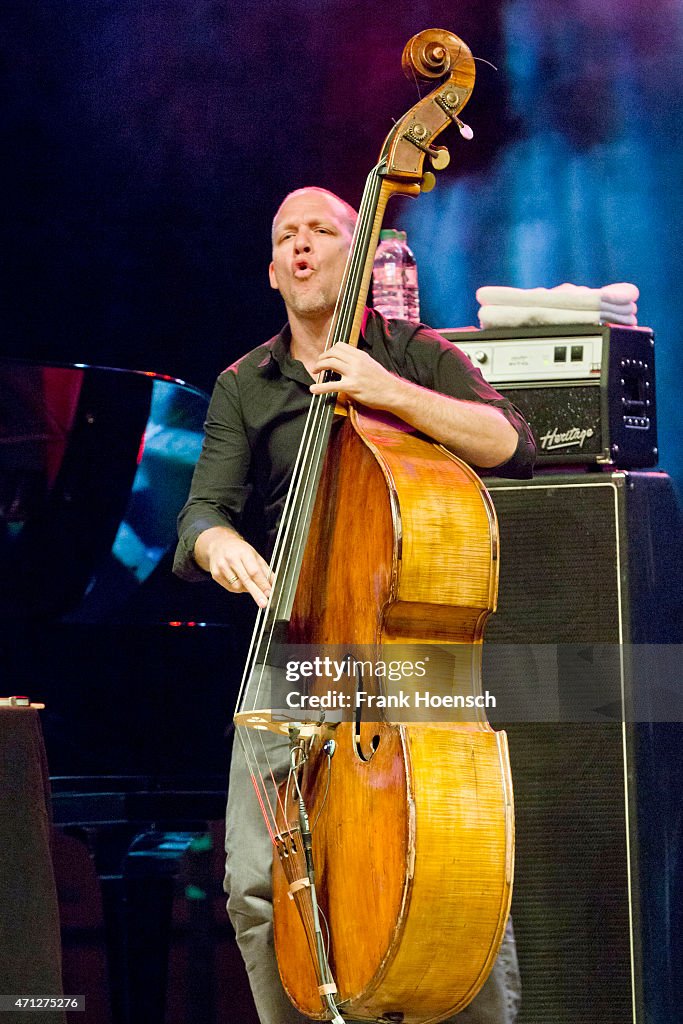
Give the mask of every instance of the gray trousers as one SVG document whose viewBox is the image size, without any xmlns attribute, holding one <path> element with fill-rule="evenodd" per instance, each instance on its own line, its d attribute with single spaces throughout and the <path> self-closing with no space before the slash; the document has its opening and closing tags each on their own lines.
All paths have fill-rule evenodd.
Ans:
<svg viewBox="0 0 683 1024">
<path fill-rule="evenodd" d="M 271 873 L 272 863 L 272 846 L 250 779 L 240 741 L 236 737 L 231 765 L 226 822 L 226 868 L 225 889 L 228 894 L 228 911 L 246 967 L 256 1007 L 261 1024 L 305 1024 L 310 1020 L 297 1012 L 285 994 L 280 979 L 273 946 Z M 509 921 L 499 954 L 487 982 L 469 1006 L 450 1020 L 455 1024 L 514 1024 L 520 1004 L 520 981 L 512 926 Z M 270 765 L 280 780 L 285 777 L 289 763 L 288 742 L 270 733 L 262 733 Z M 260 767 L 265 774 L 266 766 L 261 762 Z"/>
</svg>

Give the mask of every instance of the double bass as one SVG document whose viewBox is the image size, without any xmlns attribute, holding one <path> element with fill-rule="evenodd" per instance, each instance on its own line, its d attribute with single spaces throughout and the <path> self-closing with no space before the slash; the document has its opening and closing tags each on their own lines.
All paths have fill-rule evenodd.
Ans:
<svg viewBox="0 0 683 1024">
<path fill-rule="evenodd" d="M 275 850 L 273 877 L 276 952 L 283 985 L 293 1004 L 309 1018 L 342 1022 L 344 1018 L 410 1024 L 440 1021 L 464 1008 L 482 987 L 497 955 L 510 907 L 514 854 L 513 800 L 506 736 L 492 729 L 483 714 L 452 720 L 397 721 L 353 702 L 359 692 L 387 697 L 386 679 L 367 676 L 367 661 L 350 652 L 371 652 L 377 663 L 394 652 L 432 652 L 428 685 L 480 695 L 482 643 L 486 618 L 495 609 L 498 579 L 498 539 L 495 512 L 488 493 L 474 471 L 445 448 L 390 417 L 327 394 L 312 399 L 273 555 L 275 579 L 269 605 L 259 612 L 234 720 Z M 393 194 L 416 196 L 434 183 L 426 159 L 438 170 L 448 165 L 448 152 L 433 141 L 451 123 L 468 133 L 458 116 L 471 94 L 476 71 L 470 50 L 456 35 L 432 28 L 415 35 L 405 46 L 402 65 L 408 75 L 440 83 L 393 127 L 368 178 L 328 342 L 357 344 L 376 245 L 386 204 Z M 294 645 L 307 652 L 346 651 L 349 714 L 287 712 L 276 699 L 284 651 Z M 275 732 L 289 745 L 290 769 L 283 782 L 269 776 L 266 737 Z"/>
</svg>

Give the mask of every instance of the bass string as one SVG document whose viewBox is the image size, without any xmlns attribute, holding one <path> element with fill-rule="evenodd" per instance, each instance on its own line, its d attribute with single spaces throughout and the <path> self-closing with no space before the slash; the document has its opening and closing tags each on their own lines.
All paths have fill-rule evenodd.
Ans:
<svg viewBox="0 0 683 1024">
<path fill-rule="evenodd" d="M 330 396 L 315 396 L 311 404 L 290 487 L 288 501 L 293 508 L 286 506 L 283 512 L 283 527 L 279 532 L 274 553 L 276 572 L 281 572 L 282 563 L 290 560 L 292 535 L 296 532 L 305 503 L 305 496 L 310 490 L 310 479 L 316 462 L 320 459 L 327 440 L 325 429 L 328 420 L 332 418 L 334 406 Z M 358 251 L 366 248 L 367 242 L 362 238 L 363 245 L 354 244 L 349 262 L 352 266 L 345 276 L 350 282 L 350 288 L 344 287 L 340 294 L 346 294 L 346 302 L 339 312 L 335 310 L 332 329 L 326 343 L 326 348 L 344 338 L 348 337 L 355 308 L 354 298 L 359 286 L 358 273 Z M 283 592 L 282 585 L 275 599 L 279 605 Z M 365 218 L 361 216 L 358 222 L 363 223 Z"/>
<path fill-rule="evenodd" d="M 294 507 L 288 515 L 291 527 L 285 535 L 281 550 L 276 546 L 278 570 L 284 561 L 291 561 L 294 566 L 297 562 L 296 557 L 292 557 L 291 543 L 300 542 L 302 534 L 300 527 L 315 497 L 315 493 L 312 483 L 323 459 L 328 437 L 327 427 L 333 416 L 334 405 L 329 396 L 314 396 L 309 427 L 304 433 L 291 490 Z M 355 236 L 350 263 L 341 292 L 346 298 L 344 306 L 333 322 L 333 328 L 328 336 L 326 348 L 339 341 L 348 340 L 355 312 L 368 243 L 367 217 L 362 204 L 359 218 L 360 230 Z M 374 205 L 374 195 L 364 196 L 364 205 L 371 209 Z M 278 603 L 284 599 L 284 586 L 280 591 Z"/>
<path fill-rule="evenodd" d="M 284 821 L 284 809 L 280 803 L 277 782 L 269 760 L 267 747 L 263 735 L 256 744 L 251 734 L 254 730 L 249 729 L 249 737 L 240 736 L 245 754 L 245 759 L 248 763 L 264 817 L 270 818 L 272 825 L 272 831 L 277 831 L 275 810 L 269 792 L 277 794 L 276 803 Z M 256 690 L 260 692 L 264 673 L 268 670 L 267 663 L 268 658 L 266 652 L 261 663 L 261 672 Z M 267 783 L 259 763 L 259 752 L 261 763 L 267 765 L 267 774 L 270 778 L 270 787 Z M 240 734 L 244 731 L 239 727 Z M 302 510 L 301 515 L 306 515 Z"/>
<path fill-rule="evenodd" d="M 264 618 L 257 651 L 258 660 L 262 668 L 258 684 L 252 692 L 255 700 L 259 701 L 264 668 L 267 664 L 276 622 L 287 619 L 292 603 L 317 488 L 317 480 L 321 471 L 334 409 L 334 401 L 327 396 L 316 396 L 310 427 L 303 439 L 298 474 L 292 485 L 292 503 L 285 522 L 284 539 L 276 554 L 275 571 L 279 583 L 275 597 L 270 603 L 269 616 Z M 363 268 L 363 258 L 367 250 L 367 239 L 363 236 L 359 259 L 357 246 L 353 251 L 356 256 L 350 277 L 350 284 L 343 294 L 350 298 L 337 321 L 337 329 L 332 336 L 332 343 L 338 338 L 348 338 L 355 309 L 358 290 Z M 266 625 L 271 626 L 264 642 Z M 360 222 L 367 224 L 367 215 Z"/>
<path fill-rule="evenodd" d="M 243 711 L 249 694 L 252 711 L 257 709 L 268 670 L 268 659 L 279 612 L 293 597 L 317 489 L 316 476 L 320 476 L 336 402 L 333 394 L 312 397 L 272 558 L 276 584 L 267 607 L 258 613 L 238 700 L 238 709 Z M 348 341 L 356 311 L 376 213 L 381 184 L 378 164 L 368 176 L 350 252 L 325 349 L 340 341 Z M 280 813 L 284 816 L 277 783 L 263 734 L 255 744 L 254 732 L 262 731 L 238 725 L 237 730 L 259 802 L 272 834 L 277 831 L 276 811 L 271 800 L 266 779 L 269 777 Z M 259 753 L 267 768 L 265 775 L 259 764 Z M 283 574 L 283 565 L 290 571 Z"/>
<path fill-rule="evenodd" d="M 272 558 L 276 583 L 267 608 L 259 611 L 238 699 L 238 709 L 244 710 L 246 686 L 253 672 L 255 657 L 261 647 L 266 628 L 270 625 L 271 634 L 281 609 L 285 583 L 281 566 L 291 561 L 291 547 L 301 532 L 299 528 L 310 503 L 310 481 L 316 462 L 321 462 L 327 440 L 325 427 L 332 419 L 335 404 L 328 395 L 313 397 L 308 413 Z M 325 348 L 338 341 L 347 338 L 353 321 L 372 224 L 372 217 L 367 215 L 376 209 L 377 177 L 377 167 L 369 174 L 358 221 L 359 227 L 354 237 L 350 258 L 349 287 L 343 287 L 340 293 L 347 300 L 334 320 Z M 258 699 L 258 688 L 254 696 Z"/>
<path fill-rule="evenodd" d="M 284 822 L 285 816 L 284 806 L 279 793 L 278 781 L 262 733 L 258 732 L 261 747 L 260 752 L 254 742 L 253 736 L 255 729 L 239 726 L 236 731 L 242 746 L 244 757 L 260 808 L 272 841 L 278 832 L 277 813 L 272 801 L 267 780 L 270 780 L 276 804 Z M 264 773 L 259 763 L 259 752 L 266 768 Z"/>
</svg>

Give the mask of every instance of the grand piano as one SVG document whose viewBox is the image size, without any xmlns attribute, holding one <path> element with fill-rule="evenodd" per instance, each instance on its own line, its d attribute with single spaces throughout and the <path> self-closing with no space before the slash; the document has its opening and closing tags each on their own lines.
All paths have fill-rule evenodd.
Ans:
<svg viewBox="0 0 683 1024">
<path fill-rule="evenodd" d="M 0 570 L 3 581 L 0 604 L 4 621 L 13 623 L 3 638 L 3 677 L 14 692 L 25 692 L 47 704 L 42 721 L 53 776 L 123 775 L 225 779 L 225 730 L 231 718 L 231 688 L 237 673 L 235 657 L 250 611 L 237 601 L 237 613 L 211 585 L 189 588 L 175 580 L 169 569 L 177 513 L 184 501 L 201 443 L 207 396 L 191 386 L 158 375 L 81 366 L 35 366 L 5 361 L 0 366 Z"/>
<path fill-rule="evenodd" d="M 224 940 L 223 960 L 236 963 L 230 1003 L 243 1021 L 253 1014 L 242 976 L 220 893 L 221 836 L 231 739 L 231 719 L 243 648 L 251 627 L 249 601 L 227 602 L 213 585 L 187 587 L 170 574 L 176 516 L 186 497 L 201 443 L 208 396 L 191 385 L 159 375 L 80 365 L 62 366 L 0 361 L 0 609 L 4 626 L 0 642 L 0 696 L 23 695 L 46 705 L 40 716 L 51 778 L 57 881 L 62 899 L 65 977 L 79 957 L 76 934 L 97 931 L 103 955 L 96 991 L 87 992 L 86 1011 L 71 1016 L 83 1024 L 163 1023 L 174 1010 L 166 996 L 172 911 L 195 944 L 206 946 L 209 924 Z M 202 955 L 203 972 L 176 1001 L 188 1000 L 187 1019 L 213 1020 L 217 990 L 226 980 L 206 976 L 210 959 Z M 197 915 L 200 897 L 179 910 L 172 898 L 187 869 L 191 874 L 188 892 L 208 892 L 209 917 Z M 97 890 L 82 897 L 90 909 L 64 905 L 79 887 L 69 873 L 87 874 L 91 865 Z"/>
</svg>

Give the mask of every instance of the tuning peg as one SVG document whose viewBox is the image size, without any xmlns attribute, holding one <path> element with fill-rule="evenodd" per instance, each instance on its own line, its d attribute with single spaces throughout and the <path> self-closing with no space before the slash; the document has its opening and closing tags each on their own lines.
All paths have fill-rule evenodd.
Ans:
<svg viewBox="0 0 683 1024">
<path fill-rule="evenodd" d="M 429 147 L 428 152 L 430 157 L 431 163 L 435 170 L 443 170 L 450 164 L 450 155 L 446 147 Z"/>
<path fill-rule="evenodd" d="M 424 145 L 411 138 L 412 142 L 429 157 L 432 165 L 436 170 L 443 170 L 450 164 L 450 155 L 446 147 L 434 147 L 430 145 Z"/>
<path fill-rule="evenodd" d="M 430 171 L 426 171 L 423 175 L 421 186 L 421 192 L 427 193 L 432 191 L 436 184 L 436 176 Z"/>
<path fill-rule="evenodd" d="M 471 127 L 465 123 L 460 120 L 457 116 L 454 116 L 453 119 L 458 127 L 460 133 L 463 138 L 467 140 L 472 140 L 474 133 Z"/>
<path fill-rule="evenodd" d="M 437 170 L 441 170 L 447 167 L 450 162 L 450 156 L 446 147 L 434 147 L 423 141 L 422 138 L 427 132 L 423 125 L 418 123 L 412 126 L 411 130 L 405 133 L 403 137 L 417 148 L 429 156 L 433 167 Z"/>
<path fill-rule="evenodd" d="M 461 121 L 455 113 L 454 108 L 458 102 L 458 94 L 454 89 L 450 88 L 436 97 L 436 102 L 446 114 L 457 126 L 462 137 L 467 140 L 472 140 L 474 133 L 470 126 Z"/>
</svg>

